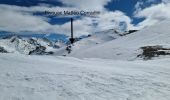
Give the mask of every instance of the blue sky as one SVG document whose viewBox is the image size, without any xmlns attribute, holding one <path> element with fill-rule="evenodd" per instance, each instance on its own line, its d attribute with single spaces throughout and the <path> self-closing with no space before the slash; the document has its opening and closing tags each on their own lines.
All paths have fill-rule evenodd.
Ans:
<svg viewBox="0 0 170 100">
<path fill-rule="evenodd" d="M 170 8 L 169 4 L 169 0 L 0 0 L 0 11 L 1 15 L 0 22 L 0 31 L 4 31 L 18 33 L 30 32 L 31 33 L 38 33 L 51 34 L 49 33 L 58 34 L 63 34 L 69 36 L 70 30 L 70 19 L 71 17 L 75 18 L 74 23 L 75 32 L 76 36 L 79 36 L 91 34 L 97 31 L 100 31 L 110 29 L 128 30 L 133 29 L 141 29 L 148 26 L 153 25 L 159 22 L 170 18 L 169 9 Z M 74 10 L 79 11 L 99 11 L 102 13 L 93 17 L 85 16 L 45 16 L 43 12 L 46 10 L 54 12 L 68 10 L 70 11 Z"/>
</svg>

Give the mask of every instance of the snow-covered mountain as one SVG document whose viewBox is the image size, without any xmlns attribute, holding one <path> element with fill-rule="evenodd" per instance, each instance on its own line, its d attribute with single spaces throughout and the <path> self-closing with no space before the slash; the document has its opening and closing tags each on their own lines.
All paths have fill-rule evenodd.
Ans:
<svg viewBox="0 0 170 100">
<path fill-rule="evenodd" d="M 52 54 L 55 56 L 68 56 L 80 58 L 100 58 L 122 60 L 131 60 L 143 58 L 144 59 L 150 59 L 153 57 L 164 55 L 170 55 L 170 20 L 162 21 L 162 22 L 150 27 L 148 27 L 139 31 L 133 30 L 131 30 L 127 32 L 120 32 L 114 29 L 107 30 L 99 32 L 97 32 L 94 34 L 89 35 L 85 38 L 77 38 L 77 41 L 72 45 L 65 43 L 61 41 L 54 42 L 47 40 L 49 39 L 41 38 L 27 38 L 13 37 L 5 39 L 1 39 L 0 42 L 0 50 L 2 53 L 7 52 L 18 52 L 24 54 L 38 54 L 42 55 L 47 54 Z"/>
<path fill-rule="evenodd" d="M 11 36 L 13 37 L 9 37 L 1 39 L 0 40 L 0 47 L 9 53 L 19 53 L 29 55 L 36 54 L 40 55 L 49 54 L 53 54 L 53 52 L 54 50 L 59 48 L 63 46 L 64 46 L 64 42 L 63 44 L 62 41 L 53 42 L 48 40 L 49 39 L 43 38 L 27 38 L 16 36 Z"/>
<path fill-rule="evenodd" d="M 71 55 L 69 56 L 76 54 L 78 52 L 80 52 L 90 48 L 92 48 L 98 45 L 103 44 L 110 41 L 114 40 L 127 35 L 133 32 L 134 31 L 120 32 L 119 31 L 114 29 L 109 29 L 111 30 L 99 31 L 101 32 L 96 32 L 93 34 L 89 35 L 86 37 L 82 39 L 77 39 L 79 40 L 75 42 L 74 45 L 73 45 L 70 47 L 69 48 L 71 51 L 70 50 L 69 54 L 68 53 L 68 47 L 67 46 L 62 48 L 55 53 L 58 55 L 67 55 Z"/>
<path fill-rule="evenodd" d="M 68 55 L 70 56 L 75 54 L 80 51 L 83 51 L 87 49 L 92 48 L 98 45 L 104 44 L 105 43 L 119 38 L 127 35 L 135 31 L 121 32 L 120 31 L 113 29 L 109 29 L 111 30 L 100 31 L 82 38 L 76 38 L 74 45 L 70 46 L 70 43 L 68 42 L 64 42 L 61 40 L 55 41 L 57 42 L 51 41 L 50 41 L 46 38 L 25 37 L 15 36 L 12 35 L 8 37 L 9 36 L 3 37 L 5 38 L 0 39 L 0 45 L 2 53 L 4 53 L 4 51 L 11 52 L 16 52 L 29 55 L 32 54 L 38 54 L 42 55 L 47 54 L 53 54 L 59 56 L 64 56 Z"/>
<path fill-rule="evenodd" d="M 99 58 L 114 59 L 119 60 L 117 59 L 131 60 L 136 59 L 138 55 L 142 54 L 142 47 L 153 46 L 162 46 L 162 49 L 159 50 L 169 49 L 170 47 L 170 20 L 166 20 L 161 22 L 156 25 L 149 27 L 146 28 L 137 32 L 132 33 L 117 39 L 112 40 L 108 42 L 97 45 L 90 48 L 80 49 L 82 50 L 76 50 L 75 49 L 74 54 L 69 55 L 72 56 L 80 58 Z"/>
</svg>

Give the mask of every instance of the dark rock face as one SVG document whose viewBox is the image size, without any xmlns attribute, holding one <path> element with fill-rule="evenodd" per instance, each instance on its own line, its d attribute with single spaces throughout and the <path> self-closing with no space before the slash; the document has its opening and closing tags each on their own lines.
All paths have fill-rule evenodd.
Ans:
<svg viewBox="0 0 170 100">
<path fill-rule="evenodd" d="M 0 53 L 8 53 L 8 51 L 7 51 L 2 47 L 0 47 Z"/>
<path fill-rule="evenodd" d="M 43 38 L 43 42 L 44 41 L 49 44 L 47 45 L 52 47 L 53 46 L 54 47 L 55 46 L 51 41 L 46 38 Z"/>
<path fill-rule="evenodd" d="M 35 45 L 39 44 L 37 42 L 37 41 L 31 38 L 31 39 L 28 40 L 28 43 Z"/>
<path fill-rule="evenodd" d="M 68 52 L 69 55 L 71 53 L 72 49 L 71 50 L 71 45 L 69 45 L 66 47 L 66 51 Z"/>
<path fill-rule="evenodd" d="M 141 57 L 145 60 L 149 60 L 153 58 L 154 57 L 159 57 L 161 55 L 170 55 L 170 48 L 164 48 L 161 46 L 144 46 L 146 47 L 141 47 L 142 51 L 143 50 L 142 54 L 138 55 L 138 57 Z"/>
<path fill-rule="evenodd" d="M 18 36 L 14 36 L 10 38 L 10 42 L 12 43 L 17 42 L 20 40 L 18 39 L 22 39 Z"/>
<path fill-rule="evenodd" d="M 124 33 L 119 35 L 121 36 L 125 36 L 132 33 L 139 31 L 137 30 L 131 30 L 127 31 Z"/>
<path fill-rule="evenodd" d="M 42 46 L 37 46 L 36 49 L 29 52 L 29 55 L 49 55 L 54 53 L 52 52 L 46 52 L 46 47 Z"/>
<path fill-rule="evenodd" d="M 137 30 L 129 30 L 128 32 L 129 34 L 132 33 L 139 31 Z"/>
</svg>

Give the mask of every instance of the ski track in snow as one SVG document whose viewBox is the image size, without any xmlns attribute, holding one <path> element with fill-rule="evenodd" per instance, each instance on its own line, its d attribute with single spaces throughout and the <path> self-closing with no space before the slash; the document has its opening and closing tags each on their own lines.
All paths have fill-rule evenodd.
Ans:
<svg viewBox="0 0 170 100">
<path fill-rule="evenodd" d="M 37 56 L 29 56 L 21 55 L 9 54 L 1 54 L 0 57 L 0 100 L 170 100 L 170 76 L 169 59 L 156 60 L 150 61 L 118 61 L 102 59 L 80 59 L 63 57 Z"/>
</svg>

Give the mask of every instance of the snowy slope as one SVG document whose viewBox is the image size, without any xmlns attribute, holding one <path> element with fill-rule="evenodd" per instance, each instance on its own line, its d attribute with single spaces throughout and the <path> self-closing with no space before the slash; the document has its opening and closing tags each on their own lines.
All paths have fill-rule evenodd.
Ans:
<svg viewBox="0 0 170 100">
<path fill-rule="evenodd" d="M 74 58 L 63 57 L 41 56 L 32 56 L 16 54 L 0 54 L 0 100 L 170 100 L 170 66 L 170 60 L 166 59 L 146 61 L 119 61 L 99 59 L 86 59 L 82 60 Z"/>
<path fill-rule="evenodd" d="M 117 33 L 116 34 L 116 30 L 111 29 L 111 30 L 104 31 L 95 33 L 96 34 L 93 34 L 89 37 L 85 39 L 83 39 L 73 44 L 75 45 L 72 47 L 72 51 L 71 53 L 73 54 L 77 52 L 75 51 L 84 51 L 82 50 L 87 49 L 95 46 L 99 44 L 103 44 L 104 43 L 115 39 L 121 36 Z"/>
<path fill-rule="evenodd" d="M 94 47 L 100 44 L 102 44 L 118 38 L 120 38 L 123 33 L 118 31 L 114 29 L 109 29 L 111 30 L 108 30 L 97 32 L 93 34 L 88 36 L 88 37 L 81 39 L 78 41 L 73 44 L 75 45 L 72 45 L 71 52 L 71 54 L 74 54 L 78 52 L 76 51 L 83 51 L 92 47 Z M 61 48 L 62 49 L 56 51 L 56 55 L 68 55 L 68 51 L 65 50 L 66 47 L 65 47 Z"/>
<path fill-rule="evenodd" d="M 148 46 L 161 45 L 165 47 L 170 47 L 170 20 L 166 20 L 156 25 L 146 28 L 142 30 L 125 36 L 100 45 L 87 49 L 80 51 L 75 51 L 76 53 L 69 55 L 72 56 L 82 58 L 105 58 L 118 59 L 131 60 L 136 59 L 137 55 L 141 53 L 140 48 L 140 47 L 144 46 Z"/>
</svg>

